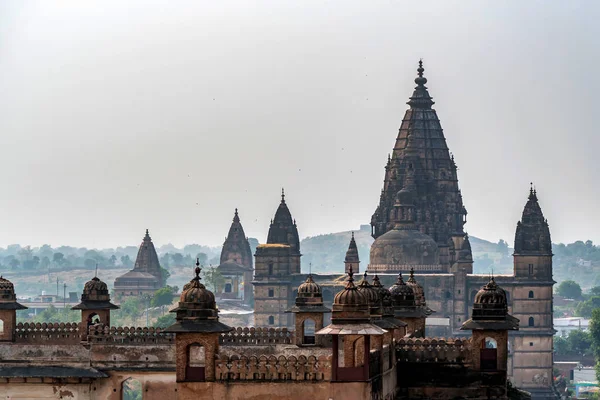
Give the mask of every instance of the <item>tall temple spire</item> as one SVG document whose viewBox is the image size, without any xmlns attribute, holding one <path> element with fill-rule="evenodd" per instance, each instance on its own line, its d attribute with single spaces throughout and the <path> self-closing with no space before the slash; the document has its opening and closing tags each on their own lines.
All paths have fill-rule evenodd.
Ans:
<svg viewBox="0 0 600 400">
<path fill-rule="evenodd" d="M 358 274 L 359 270 L 360 261 L 356 242 L 354 236 L 354 231 L 352 234 L 348 249 L 346 253 L 345 260 L 344 259 L 345 267 L 345 272 L 348 273 L 351 269 Z"/>
<path fill-rule="evenodd" d="M 552 247 L 549 226 L 544 216 L 538 201 L 537 192 L 531 183 L 528 199 L 523 211 L 521 221 L 518 222 L 515 237 L 515 245 L 514 243 L 515 254 L 541 254 L 550 255 L 552 252 Z"/>
<path fill-rule="evenodd" d="M 452 238 L 463 238 L 466 219 L 466 211 L 458 185 L 457 166 L 450 154 L 437 113 L 432 107 L 434 103 L 425 85 L 427 81 L 421 60 L 417 70 L 416 86 L 409 102 L 410 108 L 406 111 L 398 132 L 392 154 L 385 166 L 383 187 L 379 203 L 371 219 L 372 235 L 375 239 L 396 227 L 398 215 L 395 210 L 397 195 L 402 190 L 412 192 L 412 209 L 409 217 L 417 230 L 432 237 L 440 248 L 446 247 Z M 440 250 L 440 262 L 449 268 L 450 259 L 446 256 L 446 252 Z"/>
<path fill-rule="evenodd" d="M 240 220 L 237 207 L 234 213 L 234 217 L 227 236 L 224 242 L 220 258 L 220 264 L 223 264 L 227 262 L 234 262 L 244 267 L 251 269 L 253 266 L 253 257 L 251 249 Z"/>
</svg>

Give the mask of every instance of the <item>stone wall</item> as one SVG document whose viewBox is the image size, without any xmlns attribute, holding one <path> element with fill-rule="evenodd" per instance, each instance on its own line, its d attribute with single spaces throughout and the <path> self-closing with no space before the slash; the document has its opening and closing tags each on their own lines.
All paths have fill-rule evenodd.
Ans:
<svg viewBox="0 0 600 400">
<path fill-rule="evenodd" d="M 446 363 L 460 364 L 465 365 L 470 364 L 471 360 L 471 340 L 458 338 L 439 339 L 431 338 L 402 338 L 396 341 L 396 354 L 398 362 Z"/>
</svg>

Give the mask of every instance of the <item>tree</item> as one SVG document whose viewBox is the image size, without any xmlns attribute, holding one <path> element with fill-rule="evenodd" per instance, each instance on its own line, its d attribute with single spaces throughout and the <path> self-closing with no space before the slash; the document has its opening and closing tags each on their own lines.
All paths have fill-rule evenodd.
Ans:
<svg viewBox="0 0 600 400">
<path fill-rule="evenodd" d="M 207 263 L 208 259 L 208 258 L 207 254 L 201 252 L 197 254 L 196 257 L 201 265 L 205 265 Z"/>
<path fill-rule="evenodd" d="M 567 355 L 569 352 L 569 345 L 568 340 L 563 337 L 559 336 L 556 336 L 554 340 L 554 352 L 558 355 Z"/>
<path fill-rule="evenodd" d="M 501 254 L 503 258 L 508 256 L 509 252 L 508 249 L 509 247 L 507 242 L 502 239 L 500 239 L 497 244 L 496 247 L 497 252 Z"/>
<path fill-rule="evenodd" d="M 163 286 L 167 286 L 167 281 L 170 276 L 171 276 L 170 272 L 166 269 L 161 267 L 161 276 L 162 280 L 161 285 Z"/>
<path fill-rule="evenodd" d="M 57 252 L 53 254 L 53 261 L 56 265 L 61 266 L 63 265 L 65 261 L 64 254 L 59 252 Z"/>
<path fill-rule="evenodd" d="M 168 305 L 172 304 L 174 297 L 174 292 L 172 287 L 168 286 L 160 289 L 155 292 L 151 300 L 151 307 L 159 307 L 164 305 Z"/>
<path fill-rule="evenodd" d="M 214 291 L 218 291 L 224 284 L 225 280 L 223 276 L 219 270 L 215 267 L 204 268 L 204 278 L 206 282 L 210 289 Z"/>
<path fill-rule="evenodd" d="M 153 325 L 156 329 L 157 327 L 164 328 L 168 327 L 172 325 L 173 325 L 176 321 L 174 313 L 168 313 L 164 315 L 160 317 L 159 317 Z"/>
<path fill-rule="evenodd" d="M 576 282 L 572 280 L 568 280 L 561 282 L 557 288 L 557 294 L 564 297 L 574 299 L 581 299 L 582 295 L 582 291 L 580 285 Z"/>
<path fill-rule="evenodd" d="M 595 356 L 596 362 L 595 370 L 597 379 L 600 379 L 600 309 L 596 309 L 592 311 L 592 315 L 589 334 L 591 339 L 593 351 Z"/>
<path fill-rule="evenodd" d="M 133 266 L 133 263 L 128 255 L 125 255 L 120 257 L 121 263 L 124 267 L 129 267 Z"/>
<path fill-rule="evenodd" d="M 575 309 L 575 315 L 586 318 L 591 318 L 593 310 L 600 307 L 600 296 L 593 296 L 585 301 L 579 302 Z"/>
<path fill-rule="evenodd" d="M 114 266 L 115 266 L 117 261 L 117 257 L 113 254 L 108 260 L 109 265 Z"/>
<path fill-rule="evenodd" d="M 51 262 L 48 256 L 43 256 L 41 260 L 40 261 L 40 267 L 44 269 L 48 269 L 51 263 Z"/>
<path fill-rule="evenodd" d="M 580 330 L 575 330 L 570 332 L 567 339 L 570 351 L 575 354 L 580 355 L 590 354 L 592 347 L 592 339 L 591 335 L 587 332 Z"/>
<path fill-rule="evenodd" d="M 10 266 L 13 270 L 18 268 L 20 265 L 20 261 L 18 259 L 14 258 L 12 258 L 9 263 Z"/>
<path fill-rule="evenodd" d="M 170 253 L 166 253 L 160 257 L 160 265 L 166 268 L 168 268 L 170 267 L 171 257 Z"/>
<path fill-rule="evenodd" d="M 183 266 L 184 264 L 184 256 L 180 253 L 176 253 L 171 255 L 171 259 L 173 263 L 174 266 Z"/>
</svg>

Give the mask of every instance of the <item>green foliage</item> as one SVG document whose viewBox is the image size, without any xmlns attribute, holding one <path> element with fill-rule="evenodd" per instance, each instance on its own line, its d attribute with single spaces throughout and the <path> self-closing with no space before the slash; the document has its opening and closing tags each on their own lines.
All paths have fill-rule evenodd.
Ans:
<svg viewBox="0 0 600 400">
<path fill-rule="evenodd" d="M 566 280 L 561 282 L 557 288 L 556 293 L 561 296 L 568 298 L 575 299 L 582 299 L 582 290 L 579 284 L 572 280 Z"/>
<path fill-rule="evenodd" d="M 135 324 L 137 320 L 141 315 L 142 311 L 145 301 L 143 298 L 135 296 L 137 297 L 129 297 L 123 301 L 120 305 L 120 309 L 116 310 L 112 312 L 112 317 L 115 322 L 114 325 L 123 325 L 125 320 L 129 320 Z"/>
<path fill-rule="evenodd" d="M 81 322 L 81 311 L 75 310 L 71 310 L 68 308 L 57 308 L 51 305 L 46 309 L 37 315 L 31 320 L 34 322 L 75 322 Z"/>
<path fill-rule="evenodd" d="M 217 291 L 224 285 L 225 281 L 224 277 L 219 270 L 215 267 L 208 267 L 203 270 L 204 279 L 208 288 L 213 291 Z"/>
<path fill-rule="evenodd" d="M 592 318 L 591 318 L 589 335 L 590 335 L 592 341 L 594 354 L 596 359 L 595 372 L 596 370 L 596 376 L 600 381 L 600 309 L 595 309 L 592 313 Z"/>
<path fill-rule="evenodd" d="M 554 338 L 554 352 L 558 355 L 568 355 L 569 353 L 569 345 L 568 340 L 564 337 L 558 336 Z"/>
<path fill-rule="evenodd" d="M 142 400 L 142 386 L 140 381 L 132 378 L 130 378 L 123 383 L 122 400 Z"/>
<path fill-rule="evenodd" d="M 171 275 L 169 271 L 161 266 L 161 273 L 162 283 L 161 281 L 162 286 L 167 286 L 167 281 L 168 279 Z"/>
<path fill-rule="evenodd" d="M 571 331 L 567 337 L 554 337 L 554 350 L 557 355 L 561 355 L 582 356 L 591 353 L 593 346 L 593 341 L 591 333 L 579 330 Z"/>
<path fill-rule="evenodd" d="M 168 313 L 164 315 L 159 317 L 153 325 L 156 329 L 156 327 L 164 328 L 168 327 L 172 325 L 176 322 L 175 315 L 174 313 Z"/>
<path fill-rule="evenodd" d="M 160 289 L 155 292 L 152 298 L 150 303 L 151 307 L 159 307 L 164 305 L 168 305 L 172 304 L 174 298 L 173 296 L 174 292 L 173 287 L 167 286 Z"/>
<path fill-rule="evenodd" d="M 592 318 L 592 313 L 594 309 L 600 307 L 600 296 L 594 296 L 586 300 L 578 303 L 575 309 L 575 315 L 586 318 Z"/>
</svg>

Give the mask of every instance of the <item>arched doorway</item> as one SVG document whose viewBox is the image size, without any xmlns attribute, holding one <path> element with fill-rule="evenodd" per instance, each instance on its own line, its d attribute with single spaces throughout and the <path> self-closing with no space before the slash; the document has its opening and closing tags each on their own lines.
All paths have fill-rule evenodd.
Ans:
<svg viewBox="0 0 600 400">
<path fill-rule="evenodd" d="M 314 345 L 315 343 L 315 321 L 311 319 L 306 319 L 303 323 L 303 341 L 302 343 L 306 345 Z"/>
<path fill-rule="evenodd" d="M 133 378 L 129 378 L 122 382 L 121 389 L 121 400 L 142 400 L 143 398 L 142 383 L 138 380 Z"/>
<path fill-rule="evenodd" d="M 232 291 L 232 287 L 231 283 L 226 283 L 224 288 L 224 292 L 227 293 L 231 293 Z"/>
<path fill-rule="evenodd" d="M 480 367 L 482 371 L 497 371 L 497 341 L 491 337 L 487 337 L 482 340 L 481 344 L 480 355 Z"/>
<path fill-rule="evenodd" d="M 201 382 L 205 380 L 205 347 L 197 343 L 193 343 L 188 346 L 187 352 L 186 375 L 186 381 L 199 381 Z"/>
</svg>

